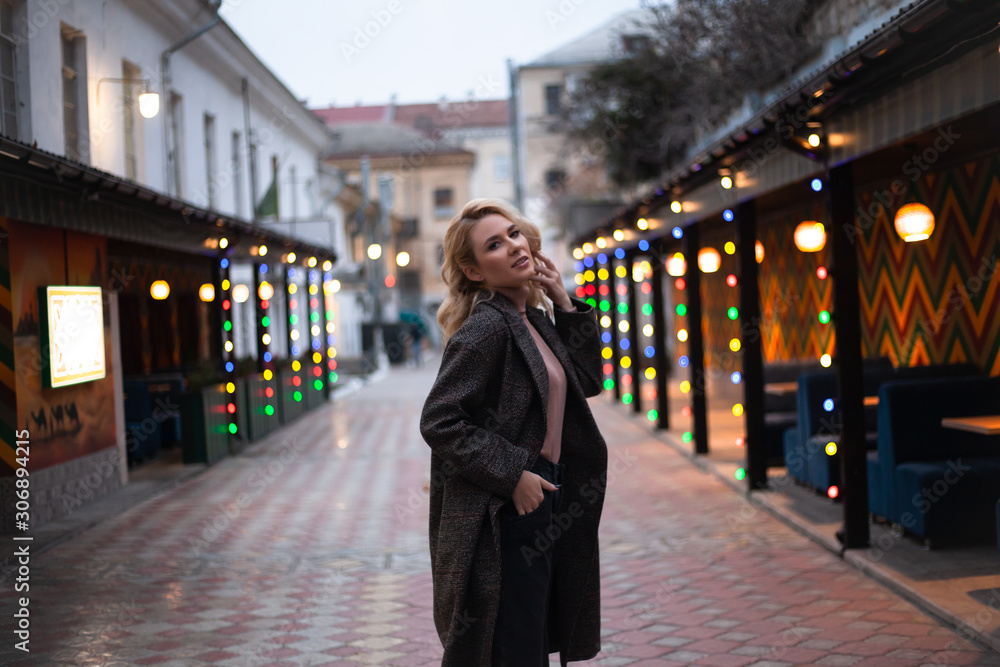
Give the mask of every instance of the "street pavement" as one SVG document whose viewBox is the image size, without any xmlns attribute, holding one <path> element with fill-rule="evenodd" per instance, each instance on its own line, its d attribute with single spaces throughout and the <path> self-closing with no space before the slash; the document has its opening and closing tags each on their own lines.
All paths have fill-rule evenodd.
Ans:
<svg viewBox="0 0 1000 667">
<path fill-rule="evenodd" d="M 441 648 L 432 622 L 431 585 L 426 529 L 429 452 L 418 430 L 419 412 L 440 360 L 431 355 L 421 369 L 395 368 L 380 379 L 305 416 L 260 443 L 48 550 L 30 561 L 30 655 L 14 649 L 12 614 L 4 613 L 0 662 L 48 665 L 217 665 L 248 667 L 276 665 L 374 664 L 407 666 L 440 664 Z M 609 447 L 609 482 L 601 530 L 603 650 L 590 664 L 631 666 L 714 665 L 719 667 L 805 665 L 1000 665 L 1000 655 L 971 643 L 764 512 L 652 435 L 649 425 L 604 395 L 590 401 Z M 13 610 L 14 588 L 8 580 L 0 597 Z"/>
</svg>

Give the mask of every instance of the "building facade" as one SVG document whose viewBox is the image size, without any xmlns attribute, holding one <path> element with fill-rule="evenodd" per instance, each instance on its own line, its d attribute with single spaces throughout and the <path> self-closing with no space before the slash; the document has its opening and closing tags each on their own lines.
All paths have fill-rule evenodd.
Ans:
<svg viewBox="0 0 1000 667">
<path fill-rule="evenodd" d="M 128 468 L 149 459 L 161 445 L 182 444 L 180 397 L 186 387 L 236 378 L 237 366 L 266 375 L 259 391 L 275 397 L 278 363 L 307 363 L 321 370 L 323 392 L 335 379 L 332 281 L 326 280 L 343 235 L 303 240 L 277 221 L 299 218 L 328 229 L 337 225 L 336 179 L 322 170 L 319 155 L 330 140 L 329 132 L 259 60 L 218 15 L 218 4 L 192 0 L 156 2 L 3 0 L 0 4 L 0 70 L 2 77 L 0 140 L 0 222 L 3 226 L 4 299 L 0 306 L 8 318 L 4 372 L 2 511 L 5 532 L 13 526 L 15 470 L 27 466 L 31 482 L 30 522 L 33 527 L 64 515 L 127 484 Z M 234 442 L 246 437 L 243 397 L 230 396 L 227 422 L 214 434 Z M 276 292 L 282 309 L 297 288 L 316 294 L 321 284 L 324 304 L 302 301 L 286 319 L 264 311 Z M 310 332 L 304 308 L 326 313 L 326 332 Z M 26 466 L 15 444 L 23 439 L 36 445 Z M 234 333 L 233 322 L 243 319 L 256 325 Z M 293 340 L 312 340 L 308 351 Z"/>
</svg>

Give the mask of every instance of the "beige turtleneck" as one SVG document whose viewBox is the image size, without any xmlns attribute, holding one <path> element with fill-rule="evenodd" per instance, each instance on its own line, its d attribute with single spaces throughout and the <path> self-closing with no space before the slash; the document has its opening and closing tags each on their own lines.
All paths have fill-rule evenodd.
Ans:
<svg viewBox="0 0 1000 667">
<path fill-rule="evenodd" d="M 523 319 L 536 344 L 545 364 L 549 376 L 547 413 L 546 417 L 547 427 L 545 439 L 539 455 L 553 462 L 558 463 L 561 450 L 561 439 L 565 408 L 567 384 L 565 372 L 561 364 L 539 333 L 530 323 L 526 313 L 521 313 Z"/>
</svg>

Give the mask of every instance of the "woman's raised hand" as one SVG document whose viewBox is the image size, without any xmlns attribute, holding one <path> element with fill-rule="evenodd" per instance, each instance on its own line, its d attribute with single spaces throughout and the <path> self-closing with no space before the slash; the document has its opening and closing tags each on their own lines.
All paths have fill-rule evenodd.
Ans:
<svg viewBox="0 0 1000 667">
<path fill-rule="evenodd" d="M 535 266 L 535 274 L 530 279 L 537 281 L 545 293 L 557 307 L 565 311 L 573 311 L 574 307 L 564 286 L 561 277 L 552 260 L 539 250 L 533 253 L 534 257 L 542 263 Z"/>
</svg>

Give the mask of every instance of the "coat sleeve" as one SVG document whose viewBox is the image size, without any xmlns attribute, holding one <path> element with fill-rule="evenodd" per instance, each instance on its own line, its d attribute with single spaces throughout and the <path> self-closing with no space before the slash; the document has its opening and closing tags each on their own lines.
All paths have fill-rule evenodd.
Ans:
<svg viewBox="0 0 1000 667">
<path fill-rule="evenodd" d="M 423 407 L 420 422 L 421 434 L 434 453 L 444 459 L 446 473 L 454 472 L 474 484 L 498 496 L 510 499 L 527 464 L 530 453 L 527 449 L 516 446 L 497 433 L 497 414 L 484 406 L 488 385 L 500 379 L 490 375 L 494 365 L 486 355 L 466 342 L 453 339 L 445 345 L 439 373 Z"/>
<path fill-rule="evenodd" d="M 566 311 L 554 306 L 555 326 L 575 367 L 586 397 L 597 396 L 603 389 L 603 374 L 600 337 L 595 308 L 587 303 L 574 297 L 569 297 L 578 312 Z"/>
</svg>

